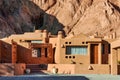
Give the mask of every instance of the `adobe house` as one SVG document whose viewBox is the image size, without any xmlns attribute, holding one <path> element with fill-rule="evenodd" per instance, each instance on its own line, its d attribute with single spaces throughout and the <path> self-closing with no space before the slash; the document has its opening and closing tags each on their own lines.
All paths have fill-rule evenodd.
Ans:
<svg viewBox="0 0 120 80">
<path fill-rule="evenodd" d="M 16 35 L 11 35 L 11 36 L 7 38 L 3 38 L 0 42 L 0 61 L 3 65 L 7 63 L 8 64 L 12 64 L 9 66 L 14 66 L 14 70 L 13 68 L 14 72 L 15 70 L 14 74 L 12 72 L 12 76 L 13 74 L 18 75 L 23 74 L 25 69 L 28 68 L 37 68 L 32 70 L 36 72 L 37 72 L 41 70 L 42 69 L 46 70 L 47 64 L 52 63 L 53 63 L 53 57 L 52 44 L 47 42 L 49 42 L 48 34 L 46 30 L 42 31 L 43 30 L 37 30 L 34 32 L 30 32 L 22 34 Z"/>
<path fill-rule="evenodd" d="M 13 35 L 3 40 L 3 41 L 7 43 L 12 44 L 12 48 L 9 50 L 12 50 L 12 63 L 19 63 L 34 64 L 44 64 L 53 63 L 53 55 L 52 48 L 52 44 L 48 43 L 48 39 L 49 41 L 47 31 L 45 30 L 42 32 L 41 30 L 37 30 L 33 33 L 29 33 L 31 32 L 27 33 L 18 35 Z"/>
<path fill-rule="evenodd" d="M 64 37 L 62 31 L 59 31 L 57 36 L 56 36 L 49 34 L 48 33 L 46 30 L 42 31 L 43 30 L 37 30 L 34 32 L 28 32 L 23 34 L 15 35 L 11 35 L 10 37 L 2 39 L 2 40 L 0 43 L 0 62 L 3 63 L 11 63 L 18 64 L 21 63 L 21 72 L 15 74 L 23 74 L 23 72 L 22 66 L 24 67 L 24 71 L 27 68 L 35 68 L 37 69 L 33 69 L 38 71 L 42 70 L 40 67 L 41 64 L 45 64 L 46 65 L 41 67 L 45 68 L 48 72 L 52 72 L 53 68 L 54 68 L 58 69 L 58 73 L 69 74 L 116 74 L 117 68 L 114 61 L 117 59 L 113 54 L 114 49 L 113 44 L 114 44 L 114 39 L 104 39 L 100 37 L 90 37 L 83 34 L 77 35 L 73 35 L 68 37 Z M 16 67 L 16 71 L 18 70 L 20 65 L 19 66 L 17 65 Z M 111 42 L 112 42 L 113 42 L 112 45 Z M 24 65 L 22 64 L 23 62 L 24 64 Z M 113 67 L 114 69 L 114 70 L 112 69 Z M 119 47 L 114 47 L 117 48 Z M 9 53 L 9 57 L 8 55 Z"/>
<path fill-rule="evenodd" d="M 107 40 L 97 37 L 89 37 L 83 34 L 78 35 L 70 37 L 63 37 L 62 32 L 58 32 L 58 36 L 56 42 L 57 40 L 56 44 L 55 57 L 55 63 L 57 64 L 49 64 L 48 67 L 48 71 L 52 71 L 50 70 L 54 67 L 58 68 L 58 73 L 62 73 L 79 74 L 111 74 L 111 57 L 110 59 L 111 51 L 111 47 L 110 43 L 114 40 Z"/>
</svg>

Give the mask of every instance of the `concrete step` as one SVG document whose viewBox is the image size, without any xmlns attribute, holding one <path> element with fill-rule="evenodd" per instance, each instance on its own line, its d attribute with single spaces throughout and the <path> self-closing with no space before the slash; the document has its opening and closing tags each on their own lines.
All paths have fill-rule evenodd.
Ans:
<svg viewBox="0 0 120 80">
<path fill-rule="evenodd" d="M 47 70 L 47 65 L 45 64 L 28 64 L 27 63 L 26 68 L 30 69 L 31 73 L 44 73 L 41 71 L 46 70 Z"/>
</svg>

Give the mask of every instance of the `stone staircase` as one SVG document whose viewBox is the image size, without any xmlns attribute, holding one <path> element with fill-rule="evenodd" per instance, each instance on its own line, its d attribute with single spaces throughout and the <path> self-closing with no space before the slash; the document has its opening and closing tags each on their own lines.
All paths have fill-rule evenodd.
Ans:
<svg viewBox="0 0 120 80">
<path fill-rule="evenodd" d="M 27 64 L 26 67 L 26 69 L 30 69 L 30 73 L 34 73 L 45 74 L 47 71 L 47 64 Z"/>
</svg>

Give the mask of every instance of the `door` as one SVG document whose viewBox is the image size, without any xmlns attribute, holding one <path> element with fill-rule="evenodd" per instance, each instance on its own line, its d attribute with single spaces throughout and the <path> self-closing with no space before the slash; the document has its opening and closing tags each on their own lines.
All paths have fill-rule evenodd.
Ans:
<svg viewBox="0 0 120 80">
<path fill-rule="evenodd" d="M 98 44 L 91 44 L 91 50 L 90 59 L 90 63 L 93 64 L 98 64 Z"/>
</svg>

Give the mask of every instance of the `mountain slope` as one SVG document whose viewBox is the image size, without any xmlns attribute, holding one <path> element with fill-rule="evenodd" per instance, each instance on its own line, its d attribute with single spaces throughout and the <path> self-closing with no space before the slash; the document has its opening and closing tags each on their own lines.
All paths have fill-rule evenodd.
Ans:
<svg viewBox="0 0 120 80">
<path fill-rule="evenodd" d="M 89 35 L 94 35 L 96 33 L 101 36 L 107 36 L 111 35 L 111 34 L 116 32 L 117 33 L 117 37 L 119 37 L 120 35 L 119 30 L 120 32 L 120 26 L 119 28 L 120 22 L 120 1 L 118 0 L 48 0 L 45 2 L 43 1 L 44 3 L 40 5 L 41 4 L 37 4 L 39 2 L 35 2 L 35 0 L 33 0 L 36 4 L 47 12 L 48 13 L 55 16 L 65 27 L 64 29 L 67 35 L 69 35 L 71 33 L 77 34 L 82 33 Z M 51 1 L 51 2 L 53 1 L 52 7 L 49 6 L 49 2 Z M 48 4 L 48 6 L 44 6 L 44 9 L 43 6 L 44 4 Z M 45 7 L 49 7 L 50 8 L 45 8 Z"/>
<path fill-rule="evenodd" d="M 120 26 L 120 0 L 1 0 L 0 3 L 0 38 L 2 38 L 8 36 L 12 34 L 18 34 L 26 32 L 34 31 L 34 27 L 35 25 L 36 29 L 46 29 L 53 34 L 58 34 L 56 33 L 60 30 L 64 30 L 66 34 L 67 35 L 74 34 L 76 35 L 82 33 L 89 35 L 93 35 L 97 33 L 100 36 L 108 36 L 114 33 L 116 33 L 118 38 L 120 36 L 120 32 L 119 34 L 120 29 L 119 24 Z"/>
<path fill-rule="evenodd" d="M 12 34 L 21 34 L 25 32 L 29 32 L 34 31 L 34 28 L 39 29 L 47 29 L 47 30 L 52 32 L 52 34 L 57 34 L 58 29 L 59 30 L 62 30 L 63 26 L 61 23 L 59 23 L 57 19 L 55 19 L 57 18 L 53 16 L 49 14 L 48 14 L 42 9 L 32 1 L 28 0 L 1 0 L 0 3 L 0 38 L 2 38 L 8 36 Z"/>
</svg>

